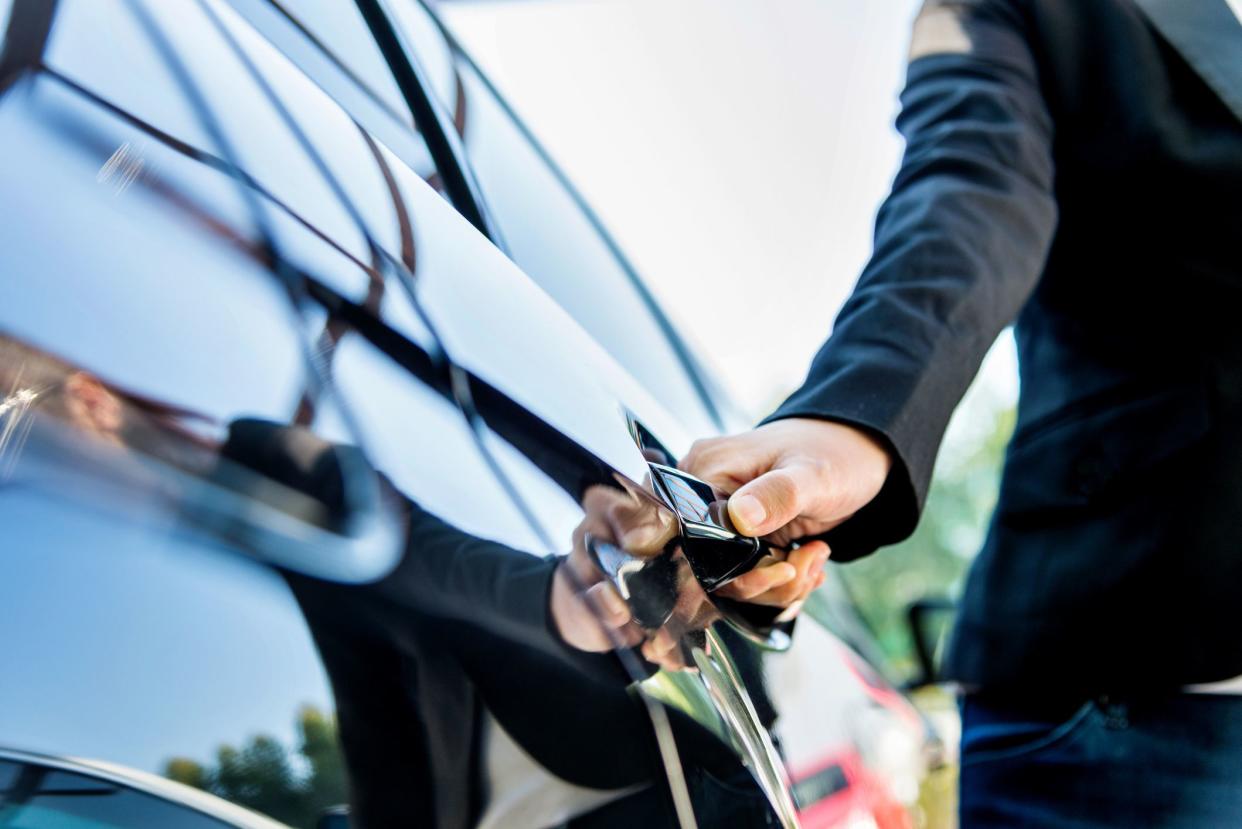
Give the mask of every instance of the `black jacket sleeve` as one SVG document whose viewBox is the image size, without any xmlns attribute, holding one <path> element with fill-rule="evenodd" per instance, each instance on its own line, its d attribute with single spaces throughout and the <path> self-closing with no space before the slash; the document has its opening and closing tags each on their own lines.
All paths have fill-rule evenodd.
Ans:
<svg viewBox="0 0 1242 829">
<path fill-rule="evenodd" d="M 426 511 L 413 501 L 406 501 L 410 526 L 408 548 L 396 568 L 369 588 L 390 600 L 430 615 L 459 622 L 516 645 L 524 645 L 568 661 L 577 668 L 624 682 L 632 681 L 614 654 L 583 653 L 566 644 L 556 631 L 549 606 L 552 580 L 560 558 L 556 556 L 537 557 L 496 542 L 470 535 Z"/>
<path fill-rule="evenodd" d="M 497 651 L 525 646 L 558 658 L 579 669 L 626 684 L 632 680 L 614 654 L 581 653 L 563 641 L 555 629 L 549 606 L 552 580 L 560 558 L 556 556 L 539 557 L 466 533 L 426 511 L 373 471 L 356 448 L 328 443 L 306 429 L 254 419 L 241 419 L 230 424 L 228 439 L 221 449 L 222 459 L 238 464 L 313 498 L 323 506 L 329 517 L 341 518 L 346 510 L 343 462 L 348 455 L 354 464 L 375 474 L 393 511 L 403 513 L 407 527 L 407 544 L 397 565 L 381 579 L 350 590 L 360 590 L 419 614 L 449 620 L 493 636 Z"/>
<path fill-rule="evenodd" d="M 1025 16 L 1019 3 L 994 0 L 939 2 L 928 0 L 917 19 L 898 127 L 908 144 L 892 190 L 877 215 L 873 256 L 836 320 L 832 335 L 814 359 L 805 383 L 769 419 L 808 417 L 836 420 L 864 428 L 886 441 L 894 456 L 894 468 L 877 499 L 826 536 L 836 560 L 851 560 L 911 534 L 925 499 L 937 451 L 950 416 L 999 332 L 1014 319 L 1041 275 L 1057 218 L 1053 196 L 1052 121 L 1042 95 Z"/>
</svg>

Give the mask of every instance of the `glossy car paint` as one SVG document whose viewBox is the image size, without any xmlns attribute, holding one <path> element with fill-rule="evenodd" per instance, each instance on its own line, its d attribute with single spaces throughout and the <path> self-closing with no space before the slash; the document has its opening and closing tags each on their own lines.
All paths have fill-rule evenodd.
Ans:
<svg viewBox="0 0 1242 829">
<path fill-rule="evenodd" d="M 323 643 L 339 633 L 322 610 L 397 571 L 421 574 L 404 607 L 441 635 L 431 644 L 466 675 L 480 705 L 540 763 L 568 781 L 606 790 L 653 782 L 649 727 L 637 706 L 584 741 L 580 720 L 559 721 L 511 701 L 515 670 L 546 699 L 581 706 L 574 682 L 518 634 L 479 611 L 467 564 L 433 545 L 403 544 L 401 515 L 376 507 L 372 466 L 418 507 L 462 535 L 538 556 L 570 549 L 590 485 L 639 492 L 649 468 L 630 431 L 636 421 L 676 454 L 720 421 L 696 373 L 611 248 L 470 66 L 427 45 L 418 54 L 451 57 L 450 71 L 432 70 L 438 100 L 454 89 L 453 125 L 509 257 L 486 241 L 443 200 L 443 152 L 427 147 L 360 14 L 315 22 L 266 3 L 104 3 L 57 3 L 41 67 L 6 76 L 0 104 L 0 190 L 17 220 L 0 226 L 0 299 L 0 333 L 13 344 L 7 369 L 50 353 L 64 362 L 57 383 L 32 389 L 43 401 L 14 397 L 27 388 L 20 372 L 7 375 L 0 517 L 6 529 L 3 629 L 22 681 L 0 683 L 0 746 L 86 758 L 182 780 L 289 825 L 307 825 L 341 801 L 367 793 L 375 815 L 418 814 L 430 804 L 373 803 L 390 779 L 339 751 L 332 714 L 342 698 L 388 700 L 350 721 L 362 734 L 415 727 L 398 704 L 402 677 L 360 680 L 349 660 Z M 295 491 L 218 459 L 233 422 L 252 417 L 299 426 L 332 443 L 361 447 L 368 461 L 344 468 L 348 522 L 329 521 Z M 737 738 L 709 707 L 673 726 L 692 763 L 697 729 Z M 393 16 L 406 44 L 437 42 L 423 10 Z M 398 746 L 387 748 L 397 780 L 414 762 Z M 482 638 L 456 641 L 453 624 L 482 627 Z M 380 654 L 408 666 L 411 651 Z M 58 384 L 85 377 L 73 395 Z M 437 808 L 442 822 L 470 820 Z"/>
</svg>

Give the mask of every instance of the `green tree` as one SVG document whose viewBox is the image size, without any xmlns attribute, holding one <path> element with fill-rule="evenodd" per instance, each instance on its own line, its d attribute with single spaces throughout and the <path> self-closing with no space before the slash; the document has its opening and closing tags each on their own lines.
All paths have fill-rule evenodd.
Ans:
<svg viewBox="0 0 1242 829">
<path fill-rule="evenodd" d="M 222 746 L 217 753 L 217 765 L 213 789 L 219 796 L 262 813 L 285 820 L 303 818 L 303 786 L 294 774 L 284 748 L 271 736 L 257 735 L 240 751 L 228 746 Z"/>
<path fill-rule="evenodd" d="M 842 567 L 841 574 L 885 655 L 898 671 L 913 671 L 912 646 L 905 612 L 911 602 L 924 597 L 954 597 L 959 591 L 967 568 L 981 544 L 991 512 L 995 506 L 1003 455 L 1013 428 L 1015 412 L 1011 406 L 988 412 L 986 421 L 960 446 L 949 447 L 939 460 L 920 525 L 911 538 L 877 554 Z"/>
<path fill-rule="evenodd" d="M 214 766 L 209 767 L 191 759 L 179 757 L 166 761 L 164 775 L 170 779 L 205 791 L 294 827 L 313 829 L 324 808 L 347 802 L 346 774 L 339 748 L 335 718 L 311 706 L 305 706 L 297 712 L 298 741 L 295 754 L 269 735 L 254 735 L 241 749 L 225 744 L 218 747 Z"/>
<path fill-rule="evenodd" d="M 186 758 L 174 758 L 166 762 L 165 776 L 174 781 L 199 789 L 206 790 L 209 785 L 208 773 L 200 763 Z"/>
<path fill-rule="evenodd" d="M 309 772 L 305 782 L 307 793 L 317 814 L 327 807 L 344 803 L 348 801 L 347 780 L 343 760 L 337 741 L 338 730 L 335 718 L 311 706 L 304 706 L 299 712 L 300 752 L 308 764 Z"/>
</svg>

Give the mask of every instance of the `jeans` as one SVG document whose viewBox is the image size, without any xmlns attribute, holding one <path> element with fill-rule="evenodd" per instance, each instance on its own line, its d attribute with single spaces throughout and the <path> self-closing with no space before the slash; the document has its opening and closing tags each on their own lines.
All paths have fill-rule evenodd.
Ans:
<svg viewBox="0 0 1242 829">
<path fill-rule="evenodd" d="M 1150 827 L 1154 829 L 1182 829 L 1208 827 L 1242 827 L 1242 696 L 1171 693 L 1159 696 L 1096 699 L 1074 707 L 1034 706 L 977 695 L 968 696 L 962 704 L 963 722 L 959 810 L 961 829 L 1040 827 L 1044 829 L 1111 827 Z"/>
</svg>

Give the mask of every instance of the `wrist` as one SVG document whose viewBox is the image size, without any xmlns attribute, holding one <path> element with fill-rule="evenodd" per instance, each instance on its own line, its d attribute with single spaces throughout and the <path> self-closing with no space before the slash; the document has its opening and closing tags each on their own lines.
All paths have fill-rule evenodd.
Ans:
<svg viewBox="0 0 1242 829">
<path fill-rule="evenodd" d="M 871 429 L 840 420 L 797 417 L 792 417 L 766 424 L 760 428 L 765 429 L 783 426 L 798 432 L 797 451 L 838 470 L 846 468 L 859 474 L 866 482 L 864 488 L 878 492 L 892 469 L 894 462 L 894 453 L 887 438 Z"/>
</svg>

